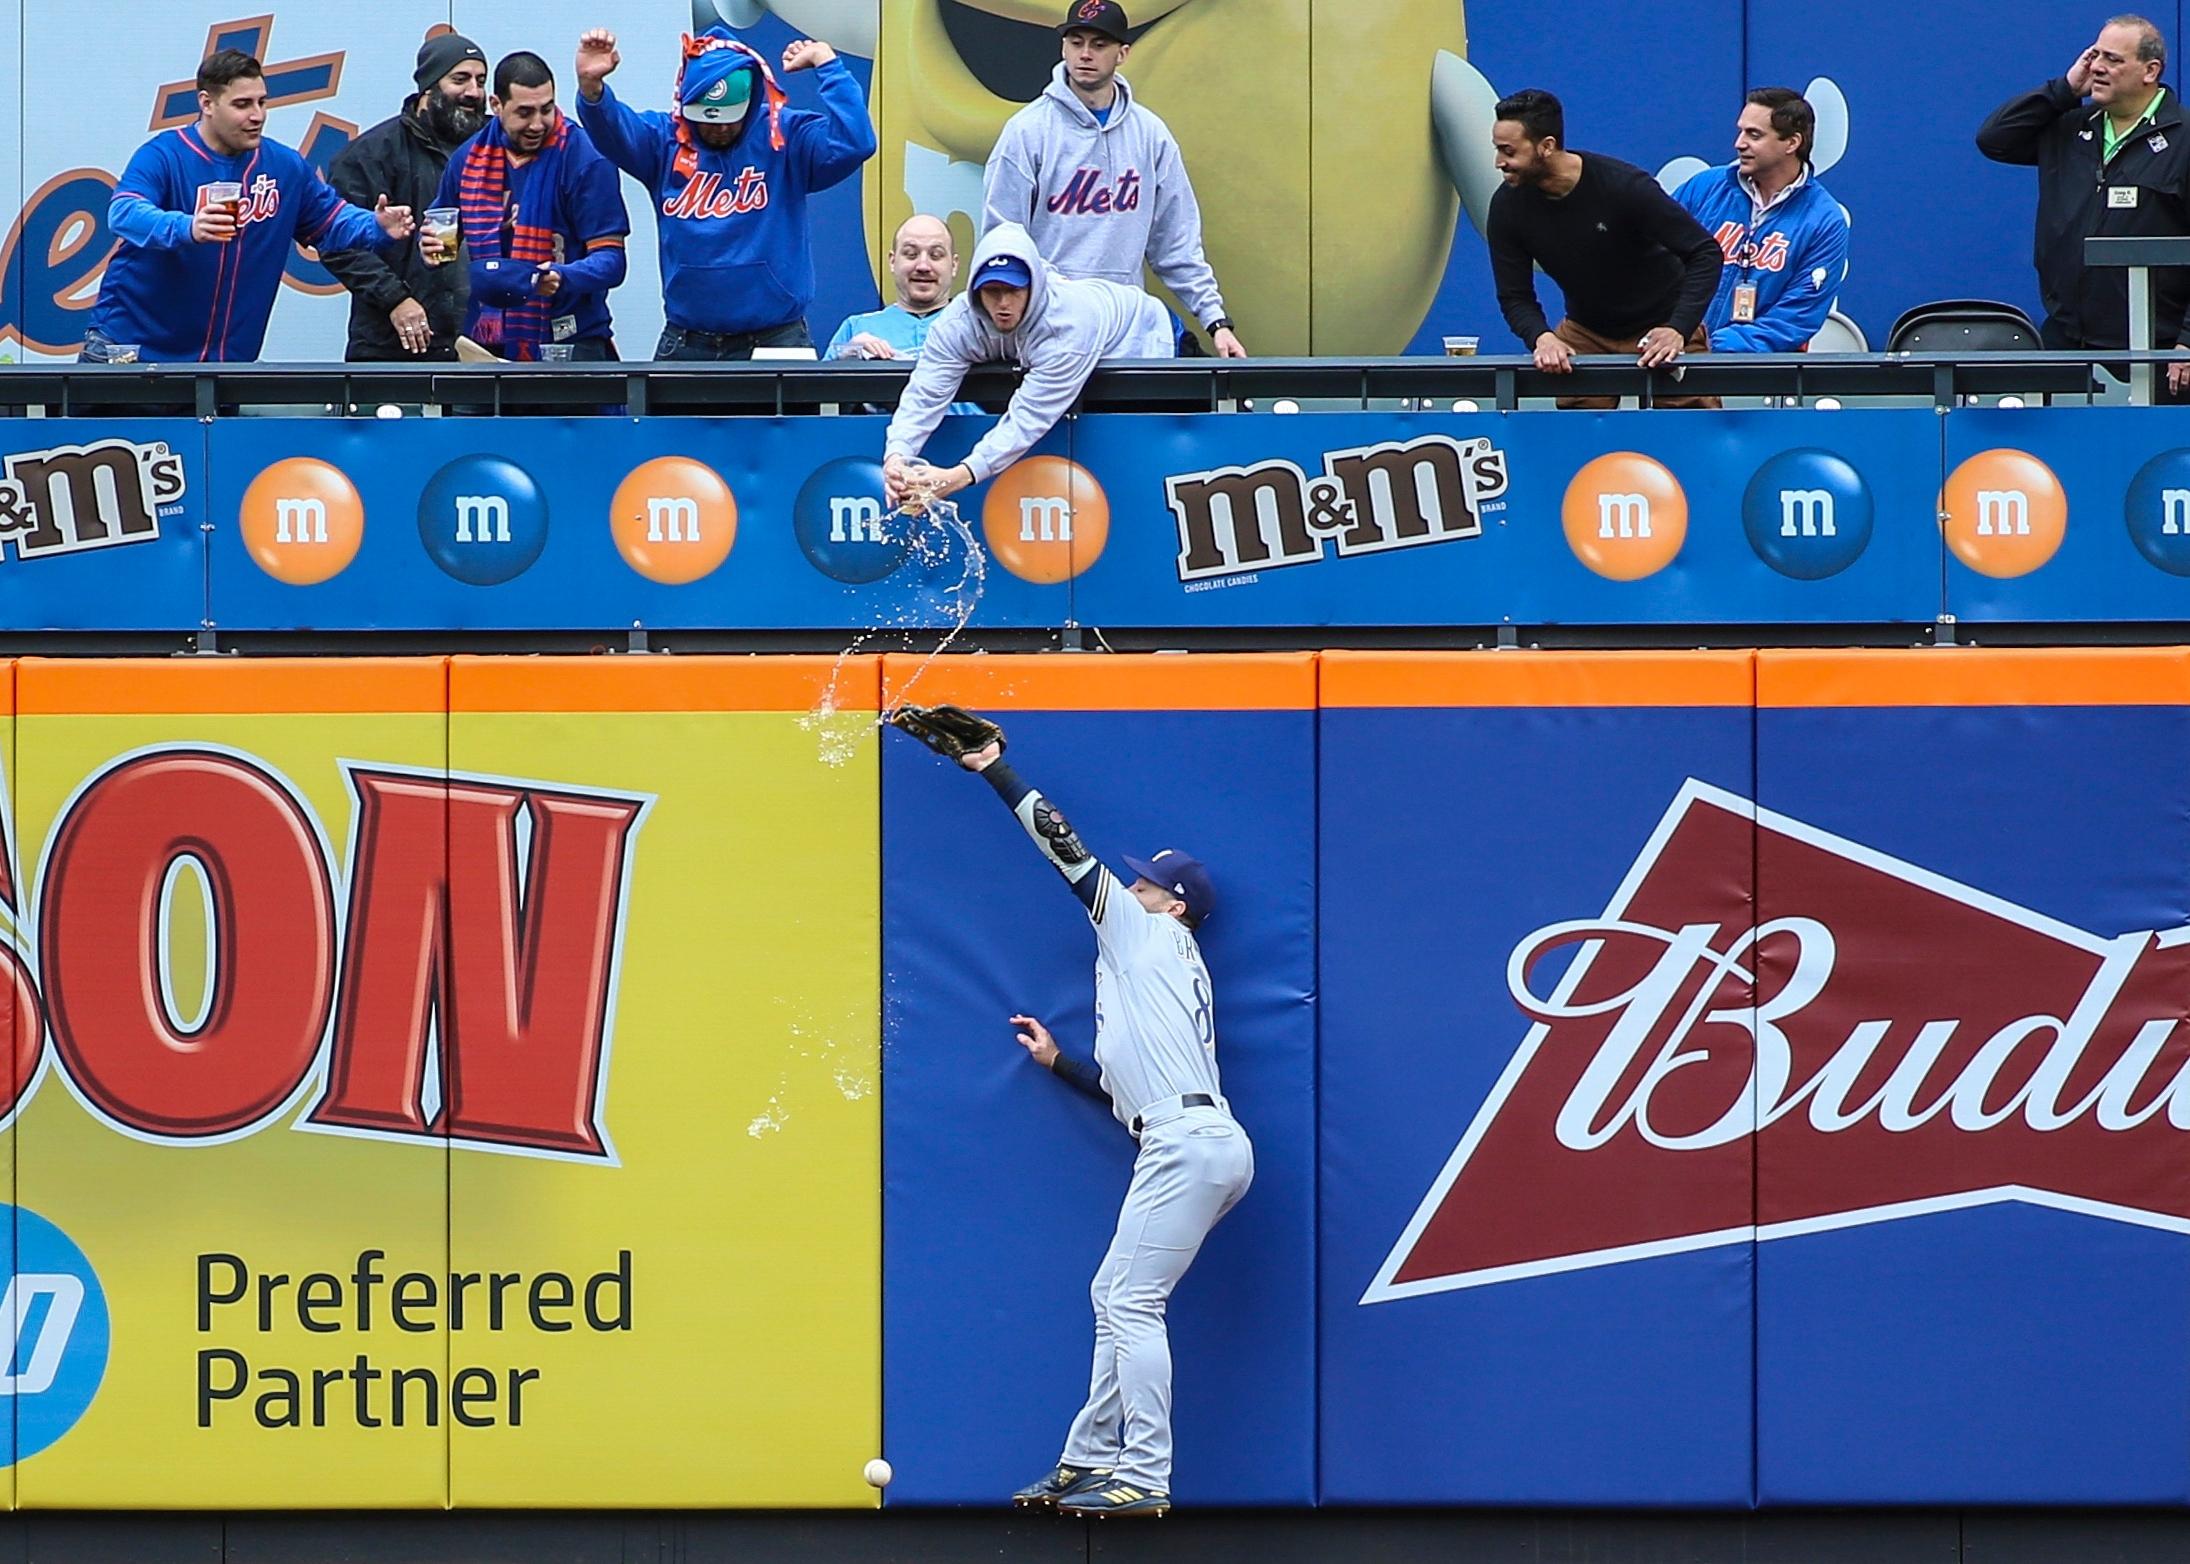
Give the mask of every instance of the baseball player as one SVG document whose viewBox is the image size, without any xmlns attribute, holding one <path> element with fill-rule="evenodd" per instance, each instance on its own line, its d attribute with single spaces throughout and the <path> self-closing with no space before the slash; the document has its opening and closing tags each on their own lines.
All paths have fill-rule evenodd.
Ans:
<svg viewBox="0 0 2190 1564">
<path fill-rule="evenodd" d="M 1127 884 L 1090 853 L 1059 809 L 1000 760 L 1005 741 L 997 725 L 955 707 L 904 707 L 892 713 L 891 722 L 989 782 L 1087 910 L 1096 936 L 1094 1058 L 1114 1114 L 1140 1146 L 1114 1237 L 1091 1287 L 1096 1333 L 1090 1389 L 1053 1470 L 1014 1495 L 1014 1504 L 1085 1516 L 1160 1516 L 1170 1509 L 1171 1362 L 1165 1325 L 1166 1301 L 1210 1231 L 1246 1192 L 1253 1178 L 1253 1148 L 1222 1095 L 1216 1059 L 1211 982 L 1194 934 L 1215 907 L 1212 883 L 1199 862 L 1173 849 L 1123 861 L 1136 877 Z M 1084 1067 L 1064 1068 L 1046 1027 L 1021 1015 L 1022 1045 L 1085 1090 Z"/>
<path fill-rule="evenodd" d="M 1025 226 L 1059 273 L 1078 278 L 1100 278 L 1138 289 L 1147 266 L 1209 332 L 1219 357 L 1245 358 L 1203 246 L 1201 213 L 1176 139 L 1162 120 L 1139 102 L 1118 69 L 1131 50 L 1129 20 L 1116 0 L 1073 0 L 1059 30 L 1063 57 L 1042 95 L 1007 121 L 984 168 L 984 233 L 1006 222 Z"/>
</svg>

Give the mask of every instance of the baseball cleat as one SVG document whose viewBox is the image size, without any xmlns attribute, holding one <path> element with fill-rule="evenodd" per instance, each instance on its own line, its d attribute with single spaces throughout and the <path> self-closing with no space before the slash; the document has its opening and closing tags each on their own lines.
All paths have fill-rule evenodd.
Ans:
<svg viewBox="0 0 2190 1564">
<path fill-rule="evenodd" d="M 1112 1468 L 1082 1468 L 1060 1463 L 1051 1473 L 1014 1493 L 1013 1504 L 1020 1508 L 1053 1508 L 1063 1497 L 1106 1482 L 1112 1475 Z"/>
<path fill-rule="evenodd" d="M 1161 1517 L 1172 1507 L 1167 1493 L 1149 1490 L 1127 1482 L 1116 1481 L 1091 1484 L 1072 1496 L 1058 1500 L 1057 1507 L 1060 1514 L 1101 1519 L 1111 1517 Z"/>
</svg>

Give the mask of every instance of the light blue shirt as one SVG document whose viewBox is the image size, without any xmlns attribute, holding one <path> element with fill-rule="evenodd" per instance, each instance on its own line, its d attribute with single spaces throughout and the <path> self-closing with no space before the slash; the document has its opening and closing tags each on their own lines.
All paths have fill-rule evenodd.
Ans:
<svg viewBox="0 0 2190 1564">
<path fill-rule="evenodd" d="M 918 316 L 898 302 L 883 309 L 850 316 L 845 319 L 827 345 L 824 358 L 853 357 L 849 345 L 855 335 L 869 334 L 889 344 L 902 358 L 915 359 L 926 342 L 933 325 L 942 313 L 941 308 Z M 948 412 L 959 415 L 980 415 L 983 410 L 976 404 L 961 402 L 951 404 Z"/>
</svg>

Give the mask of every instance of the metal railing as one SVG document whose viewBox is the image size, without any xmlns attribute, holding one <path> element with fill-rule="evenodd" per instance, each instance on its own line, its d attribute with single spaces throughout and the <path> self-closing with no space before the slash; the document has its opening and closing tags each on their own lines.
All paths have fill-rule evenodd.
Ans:
<svg viewBox="0 0 2190 1564">
<path fill-rule="evenodd" d="M 1563 396 L 1629 397 L 1645 407 L 1665 397 L 1711 396 L 1801 403 L 1882 399 L 1928 401 L 1944 409 L 1986 396 L 2083 402 L 2093 396 L 2095 368 L 2123 379 L 2130 364 L 2176 362 L 2172 353 L 2004 353 L 1698 355 L 1673 372 L 1642 369 L 1625 357 L 1581 357 L 1572 374 L 1546 374 L 1525 357 L 1116 361 L 1095 372 L 1077 405 L 1084 412 L 1210 412 L 1269 408 L 1276 402 L 1362 408 L 1393 401 L 1439 407 L 1459 402 L 1501 412 Z M 218 416 L 237 411 L 368 414 L 383 403 L 459 414 L 516 412 L 642 416 L 773 416 L 894 406 L 910 368 L 872 362 L 819 363 L 478 365 L 254 364 L 0 365 L 0 416 Z M 967 376 L 962 399 L 999 408 L 1018 382 L 1012 366 L 980 366 Z"/>
</svg>

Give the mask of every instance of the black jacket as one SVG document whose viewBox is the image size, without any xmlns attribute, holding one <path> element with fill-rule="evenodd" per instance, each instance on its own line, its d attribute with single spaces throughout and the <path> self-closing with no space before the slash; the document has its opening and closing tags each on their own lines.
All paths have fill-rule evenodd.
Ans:
<svg viewBox="0 0 2190 1564">
<path fill-rule="evenodd" d="M 324 263 L 352 294 L 348 357 L 417 362 L 419 357 L 401 348 L 388 313 L 406 298 L 416 298 L 427 310 L 434 350 L 448 350 L 462 329 L 467 307 L 467 268 L 459 263 L 428 267 L 414 241 L 397 251 L 354 250 L 321 257 Z M 329 181 L 346 200 L 370 210 L 383 194 L 391 206 L 409 206 L 420 223 L 434 198 L 453 148 L 438 143 L 429 125 L 415 116 L 416 96 L 406 100 L 400 114 L 365 131 L 338 154 L 328 170 Z"/>
<path fill-rule="evenodd" d="M 2102 170 L 2104 110 L 2083 101 L 2063 78 L 2010 100 L 1993 113 L 1977 133 L 1977 146 L 1991 160 L 2039 167 L 2035 254 L 2042 302 L 2050 319 L 2049 344 L 2115 349 L 2127 346 L 2127 271 L 2121 268 L 2084 266 L 2081 241 L 2090 236 L 2190 236 L 2190 131 L 2174 90 L 2169 87 L 2152 123 L 2124 142 Z M 2185 315 L 2190 309 L 2190 267 L 2154 271 L 2154 345 L 2171 346 L 2185 334 Z"/>
</svg>

